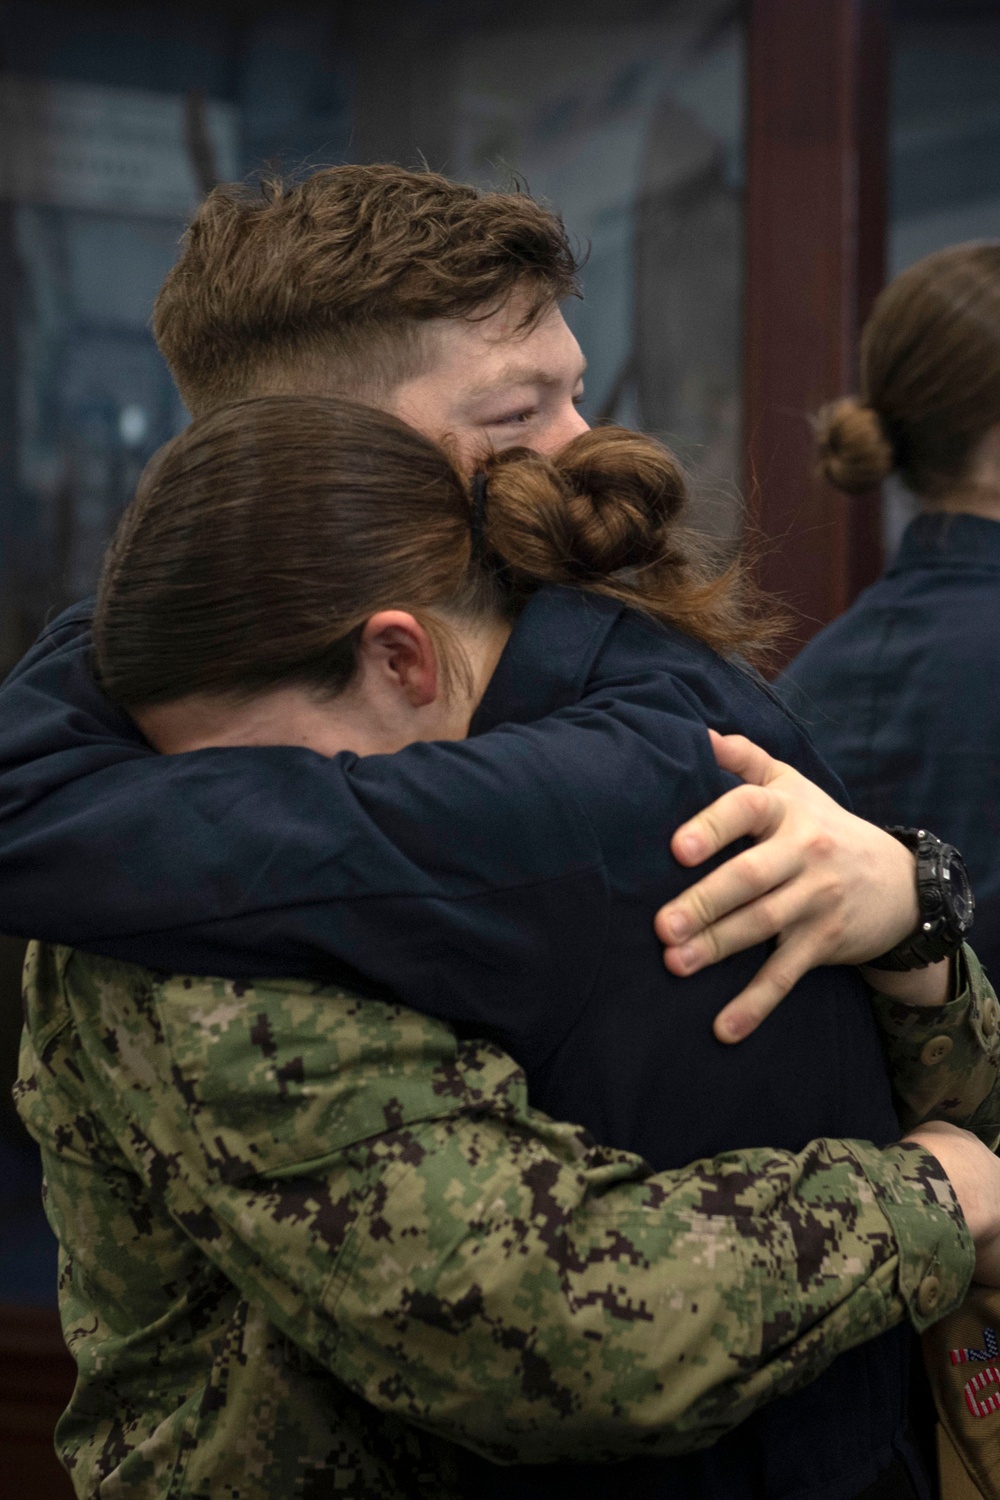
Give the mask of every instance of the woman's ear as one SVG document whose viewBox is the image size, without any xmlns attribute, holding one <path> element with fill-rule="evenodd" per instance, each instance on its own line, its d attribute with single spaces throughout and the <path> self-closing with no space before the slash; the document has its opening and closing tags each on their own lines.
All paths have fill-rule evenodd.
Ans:
<svg viewBox="0 0 1000 1500">
<path fill-rule="evenodd" d="M 360 666 L 371 681 L 403 695 L 411 706 L 417 708 L 430 704 L 438 697 L 440 684 L 436 654 L 432 640 L 425 629 L 413 615 L 401 610 L 384 610 L 370 617 L 363 629 L 359 645 Z"/>
</svg>

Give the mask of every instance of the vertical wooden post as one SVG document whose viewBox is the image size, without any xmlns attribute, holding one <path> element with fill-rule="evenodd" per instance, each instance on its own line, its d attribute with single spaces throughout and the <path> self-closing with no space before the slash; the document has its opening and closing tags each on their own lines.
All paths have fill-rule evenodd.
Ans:
<svg viewBox="0 0 1000 1500">
<path fill-rule="evenodd" d="M 809 417 L 826 399 L 857 389 L 857 335 L 884 278 L 889 43 L 885 0 L 751 0 L 749 37 L 744 396 L 748 494 L 752 514 L 766 544 L 760 575 L 765 587 L 783 597 L 796 615 L 796 637 L 789 654 L 838 613 L 879 573 L 882 561 L 879 496 L 844 497 L 814 477 L 814 443 Z"/>
</svg>

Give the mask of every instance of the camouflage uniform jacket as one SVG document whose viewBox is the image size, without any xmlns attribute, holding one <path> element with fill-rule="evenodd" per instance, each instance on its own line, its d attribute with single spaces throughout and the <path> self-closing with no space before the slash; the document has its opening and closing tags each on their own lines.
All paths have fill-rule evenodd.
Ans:
<svg viewBox="0 0 1000 1500">
<path fill-rule="evenodd" d="M 959 1303 L 972 1276 L 973 1248 L 950 1189 L 933 1159 L 916 1147 L 824 1140 L 799 1153 L 754 1149 L 654 1175 L 638 1157 L 593 1146 L 580 1131 L 529 1109 L 522 1072 L 495 1046 L 458 1040 L 447 1026 L 404 1009 L 302 981 L 258 984 L 164 976 L 62 948 L 33 945 L 26 969 L 27 1022 L 17 1094 L 22 1118 L 43 1149 L 49 1215 L 62 1244 L 60 1297 L 63 1326 L 80 1375 L 56 1443 L 80 1497 L 266 1500 L 337 1494 L 384 1499 L 460 1495 L 455 1441 L 502 1462 L 677 1453 L 709 1444 L 760 1405 L 811 1380 L 841 1351 L 908 1317 L 920 1329 Z M 918 1113 L 940 1108 L 996 1126 L 997 1003 L 973 960 L 970 986 L 944 1011 L 916 1013 L 890 1003 L 890 1056 L 898 1077 L 922 1083 Z"/>
</svg>

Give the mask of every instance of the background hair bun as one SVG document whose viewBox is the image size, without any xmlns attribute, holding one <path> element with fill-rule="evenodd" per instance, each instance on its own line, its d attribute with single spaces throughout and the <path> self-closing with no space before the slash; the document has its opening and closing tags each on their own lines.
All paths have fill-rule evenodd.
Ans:
<svg viewBox="0 0 1000 1500">
<path fill-rule="evenodd" d="M 895 466 L 894 450 L 879 413 L 854 397 L 846 397 L 828 404 L 821 409 L 816 420 L 819 471 L 836 487 L 850 493 L 865 491 L 875 486 L 890 474 Z"/>
</svg>

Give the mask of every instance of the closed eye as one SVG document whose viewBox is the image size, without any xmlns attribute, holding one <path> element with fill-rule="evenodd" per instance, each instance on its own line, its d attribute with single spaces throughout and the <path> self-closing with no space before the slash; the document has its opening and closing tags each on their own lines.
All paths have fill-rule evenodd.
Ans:
<svg viewBox="0 0 1000 1500">
<path fill-rule="evenodd" d="M 501 426 L 525 424 L 538 415 L 538 407 L 532 407 L 522 409 L 485 421 L 483 426 Z"/>
</svg>

